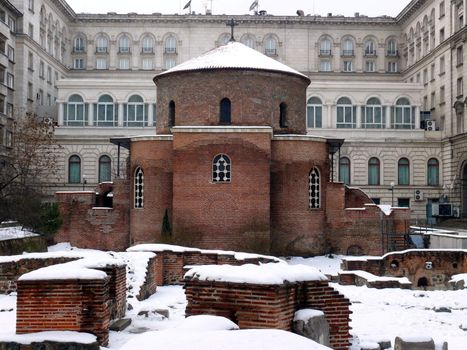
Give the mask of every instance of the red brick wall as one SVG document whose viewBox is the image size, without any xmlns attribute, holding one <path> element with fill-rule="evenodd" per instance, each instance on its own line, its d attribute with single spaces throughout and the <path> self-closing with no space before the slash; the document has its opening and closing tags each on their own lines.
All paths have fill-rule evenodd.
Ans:
<svg viewBox="0 0 467 350">
<path fill-rule="evenodd" d="M 296 255 L 305 255 L 322 254 L 325 249 L 325 213 L 327 204 L 326 193 L 328 174 L 328 154 L 326 142 L 292 141 L 283 141 L 273 140 L 272 145 L 271 176 L 271 202 L 272 250 L 273 254 Z M 320 170 L 322 192 L 320 209 L 309 209 L 309 200 L 308 183 L 309 173 L 314 166 Z"/>
<path fill-rule="evenodd" d="M 231 117 L 232 125 L 253 126 L 272 126 L 275 133 L 300 134 L 306 134 L 306 121 L 304 117 L 306 113 L 306 88 L 309 84 L 309 80 L 279 72 L 264 72 L 252 70 L 218 70 L 195 72 L 186 72 L 161 76 L 157 79 L 156 84 L 158 89 L 157 100 L 157 121 L 156 128 L 158 134 L 165 134 L 170 132 L 168 125 L 168 107 L 171 100 L 175 101 L 176 109 L 176 126 L 219 125 L 219 103 L 224 98 L 229 98 L 231 102 Z M 288 109 L 288 128 L 280 129 L 279 124 L 279 105 L 283 102 L 287 103 Z"/>
<path fill-rule="evenodd" d="M 97 336 L 99 344 L 105 347 L 108 343 L 108 329 L 110 321 L 109 278 L 97 280 L 72 280 L 18 281 L 17 311 L 16 332 L 21 334 L 45 331 L 74 331 L 91 333 Z"/>
<path fill-rule="evenodd" d="M 173 238 L 175 243 L 209 249 L 225 249 L 251 251 L 269 251 L 270 199 L 269 167 L 270 163 L 270 133 L 221 133 L 217 134 L 201 133 L 175 133 L 174 143 L 173 208 Z M 231 158 L 231 183 L 212 183 L 212 160 L 219 153 L 226 153 Z"/>
<path fill-rule="evenodd" d="M 373 202 L 370 197 L 364 193 L 361 189 L 357 188 L 353 188 L 345 187 L 345 207 L 348 208 L 360 208 L 364 207 L 365 204 L 373 204 Z"/>
<path fill-rule="evenodd" d="M 61 192 L 55 193 L 63 223 L 59 230 L 54 237 L 55 242 L 69 242 L 74 246 L 82 248 L 88 248 L 119 251 L 126 249 L 129 245 L 129 211 L 128 206 L 130 194 L 130 188 L 125 180 L 115 180 L 113 186 L 113 207 L 105 209 L 93 209 L 96 203 L 96 196 L 94 192 Z"/>
<path fill-rule="evenodd" d="M 158 274 L 162 275 L 162 273 L 158 271 L 157 256 L 149 259 L 144 283 L 141 285 L 140 290 L 136 297 L 139 301 L 146 299 L 156 292 L 158 283 Z M 158 284 L 162 286 L 162 282 Z"/>
<path fill-rule="evenodd" d="M 291 331 L 294 314 L 297 310 L 303 308 L 315 308 L 323 311 L 330 326 L 330 340 L 332 348 L 340 350 L 348 349 L 350 344 L 349 323 L 350 317 L 349 300 L 329 286 L 327 282 L 317 282 L 295 283 L 284 285 L 260 285 L 190 280 L 185 280 L 185 291 L 188 302 L 186 310 L 186 316 L 192 315 L 209 314 L 227 317 L 244 329 L 259 328 L 272 328 Z"/>
<path fill-rule="evenodd" d="M 123 318 L 126 312 L 126 266 L 111 266 L 103 268 L 95 268 L 93 269 L 104 271 L 110 278 L 108 286 L 109 292 L 109 297 L 110 305 L 109 303 L 110 317 L 111 320 Z"/>
<path fill-rule="evenodd" d="M 172 222 L 172 141 L 159 141 L 144 141 L 132 142 L 131 147 L 131 177 L 130 190 L 131 194 L 128 204 L 131 209 L 131 244 L 160 242 L 162 225 L 165 212 L 167 210 L 169 215 L 170 223 Z M 134 173 L 137 167 L 142 167 L 144 174 L 144 208 L 134 208 Z"/>
</svg>

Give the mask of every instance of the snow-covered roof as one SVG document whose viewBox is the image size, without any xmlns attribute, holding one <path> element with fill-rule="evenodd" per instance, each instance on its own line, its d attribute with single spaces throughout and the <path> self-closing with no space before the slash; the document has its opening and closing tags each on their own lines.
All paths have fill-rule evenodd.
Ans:
<svg viewBox="0 0 467 350">
<path fill-rule="evenodd" d="M 194 71 L 218 69 L 236 69 L 259 70 L 273 71 L 293 74 L 309 80 L 307 76 L 284 64 L 238 42 L 230 42 L 224 45 L 209 51 L 197 57 L 184 62 L 168 70 L 157 75 L 154 79 L 156 81 L 158 77 L 177 72 Z"/>
</svg>

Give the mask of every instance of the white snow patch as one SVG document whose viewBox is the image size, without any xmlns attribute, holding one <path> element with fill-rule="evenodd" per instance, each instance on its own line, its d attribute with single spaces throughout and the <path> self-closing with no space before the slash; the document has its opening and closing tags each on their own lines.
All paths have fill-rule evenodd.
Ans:
<svg viewBox="0 0 467 350">
<path fill-rule="evenodd" d="M 375 282 L 382 281 L 380 282 L 391 281 L 397 281 L 401 284 L 412 284 L 408 278 L 406 277 L 401 277 L 381 276 L 377 276 L 366 271 L 360 270 L 353 270 L 349 271 L 344 271 L 340 272 L 341 275 L 348 274 L 353 274 L 365 279 L 369 282 Z"/>
<path fill-rule="evenodd" d="M 226 331 L 191 331 L 181 332 L 177 329 L 173 331 L 168 330 L 161 332 L 148 332 L 135 337 L 125 344 L 120 350 L 152 349 L 156 343 L 159 349 L 179 349 L 202 350 L 210 349 L 227 350 L 282 350 L 286 349 L 301 350 L 324 350 L 329 348 L 324 346 L 304 337 L 288 332 L 280 330 L 248 330 Z"/>
<path fill-rule="evenodd" d="M 0 241 L 3 240 L 17 239 L 31 237 L 39 236 L 39 235 L 28 230 L 23 229 L 20 227 L 6 227 L 4 228 L 0 228 Z"/>
<path fill-rule="evenodd" d="M 97 339 L 95 335 L 87 333 L 76 332 L 72 331 L 44 331 L 46 332 L 41 332 L 26 334 L 0 334 L 0 342 L 14 342 L 28 345 L 34 342 L 42 342 L 46 341 L 74 343 L 87 344 L 95 343 Z"/>
<path fill-rule="evenodd" d="M 209 315 L 197 315 L 188 317 L 184 320 L 177 326 L 175 328 L 179 329 L 190 330 L 209 331 L 232 330 L 237 330 L 240 328 L 235 323 L 228 319 L 224 317 Z"/>
<path fill-rule="evenodd" d="M 299 310 L 295 313 L 293 321 L 302 321 L 306 322 L 311 318 L 324 316 L 324 314 L 322 311 L 313 309 L 301 309 L 303 310 Z"/>
<path fill-rule="evenodd" d="M 465 281 L 464 282 L 467 289 L 467 273 L 462 273 L 464 274 L 460 274 L 454 275 L 452 276 L 450 281 L 448 282 L 456 283 L 461 281 Z"/>
<path fill-rule="evenodd" d="M 285 263 L 269 263 L 259 265 L 247 264 L 239 266 L 223 265 L 206 265 L 193 267 L 185 274 L 185 278 L 189 278 L 208 281 L 217 281 L 237 283 L 261 284 L 268 285 L 282 284 L 286 282 L 313 281 L 320 280 L 320 281 L 327 280 L 326 276 L 313 267 L 302 265 L 289 265 Z"/>
<path fill-rule="evenodd" d="M 392 211 L 392 209 L 391 205 L 381 204 L 379 205 L 377 205 L 383 213 L 387 216 L 391 215 Z"/>
</svg>

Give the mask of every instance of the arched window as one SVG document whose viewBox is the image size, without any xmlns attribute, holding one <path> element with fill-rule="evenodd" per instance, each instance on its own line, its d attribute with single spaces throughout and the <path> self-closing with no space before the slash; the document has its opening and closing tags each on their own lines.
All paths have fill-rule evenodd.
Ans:
<svg viewBox="0 0 467 350">
<path fill-rule="evenodd" d="M 330 39 L 326 38 L 325 38 L 320 41 L 320 55 L 323 56 L 330 56 L 332 52 L 331 49 L 332 44 Z"/>
<path fill-rule="evenodd" d="M 111 159 L 108 155 L 104 155 L 99 158 L 99 182 L 106 182 L 111 181 Z"/>
<path fill-rule="evenodd" d="M 322 128 L 322 101 L 317 97 L 312 97 L 308 100 L 307 107 L 307 127 L 310 128 Z"/>
<path fill-rule="evenodd" d="M 176 47 L 176 40 L 175 36 L 171 35 L 165 39 L 164 48 L 164 53 L 173 54 L 174 54 L 177 52 Z"/>
<path fill-rule="evenodd" d="M 230 40 L 232 35 L 225 33 L 219 37 L 218 42 L 219 46 L 221 46 L 226 45 Z"/>
<path fill-rule="evenodd" d="M 102 35 L 101 35 L 97 37 L 96 42 L 96 53 L 107 53 L 108 51 L 108 41 L 106 37 Z"/>
<path fill-rule="evenodd" d="M 214 183 L 225 182 L 231 182 L 231 163 L 230 159 L 227 155 L 223 154 L 218 154 L 220 155 L 215 156 L 212 162 L 212 180 Z"/>
<path fill-rule="evenodd" d="M 225 125 L 230 125 L 231 123 L 231 101 L 227 98 L 223 98 L 220 102 L 220 116 L 219 123 Z"/>
<path fill-rule="evenodd" d="M 384 110 L 379 99 L 374 97 L 368 100 L 363 110 L 364 111 L 362 127 L 365 128 L 384 128 L 385 126 Z"/>
<path fill-rule="evenodd" d="M 86 120 L 85 111 L 85 105 L 83 100 L 81 96 L 74 94 L 68 100 L 65 109 L 64 121 L 65 125 L 70 126 L 80 126 L 85 125 Z"/>
<path fill-rule="evenodd" d="M 73 49 L 75 53 L 81 53 L 85 52 L 85 45 L 86 45 L 84 37 L 80 36 L 79 36 L 75 38 L 74 43 L 74 47 Z"/>
<path fill-rule="evenodd" d="M 369 39 L 365 41 L 364 46 L 364 52 L 365 56 L 375 56 L 376 54 L 376 45 L 374 40 L 370 39 Z"/>
<path fill-rule="evenodd" d="M 284 102 L 282 102 L 279 106 L 279 110 L 280 114 L 279 123 L 281 128 L 285 128 L 288 127 L 288 122 L 287 117 L 288 119 L 287 112 L 287 104 Z"/>
<path fill-rule="evenodd" d="M 142 53 L 153 53 L 154 51 L 154 41 L 152 37 L 148 35 L 147 35 L 143 37 L 142 44 Z"/>
<path fill-rule="evenodd" d="M 390 39 L 387 43 L 387 56 L 393 56 L 393 57 L 398 55 L 397 44 L 396 40 L 394 39 Z"/>
<path fill-rule="evenodd" d="M 271 36 L 270 36 L 265 39 L 265 54 L 270 56 L 274 56 L 277 55 L 277 42 L 275 38 Z"/>
<path fill-rule="evenodd" d="M 142 168 L 138 167 L 135 171 L 134 180 L 134 208 L 143 208 L 144 206 L 144 174 Z"/>
<path fill-rule="evenodd" d="M 130 40 L 128 36 L 126 35 L 124 35 L 120 37 L 119 42 L 119 53 L 129 53 L 130 51 Z"/>
<path fill-rule="evenodd" d="M 242 39 L 242 43 L 246 46 L 253 49 L 255 48 L 255 41 L 253 37 L 248 35 L 243 38 Z"/>
<path fill-rule="evenodd" d="M 168 117 L 168 126 L 171 127 L 175 126 L 175 122 L 176 112 L 175 107 L 176 109 L 175 103 L 173 100 L 169 102 Z"/>
<path fill-rule="evenodd" d="M 415 112 L 414 111 L 415 108 L 411 106 L 409 100 L 406 98 L 399 98 L 396 103 L 396 105 L 393 110 L 391 121 L 392 128 L 399 129 L 414 129 L 415 126 L 414 117 Z"/>
<path fill-rule="evenodd" d="M 355 108 L 352 104 L 351 100 L 346 97 L 341 97 L 337 102 L 337 128 L 355 128 L 356 126 L 355 116 L 356 112 Z"/>
<path fill-rule="evenodd" d="M 320 174 L 318 168 L 314 168 L 310 171 L 309 176 L 309 208 L 312 209 L 317 209 L 321 207 L 320 198 L 321 193 L 320 192 Z"/>
<path fill-rule="evenodd" d="M 112 97 L 108 95 L 103 95 L 98 99 L 98 103 L 95 106 L 95 126 L 116 126 L 115 109 L 114 102 Z"/>
<path fill-rule="evenodd" d="M 344 183 L 346 185 L 350 185 L 351 181 L 350 169 L 350 162 L 349 158 L 345 157 L 341 157 L 339 161 L 339 181 Z"/>
<path fill-rule="evenodd" d="M 343 41 L 342 48 L 342 55 L 345 56 L 353 56 L 354 54 L 354 48 L 353 41 L 350 39 L 346 39 Z"/>
<path fill-rule="evenodd" d="M 428 186 L 438 186 L 439 184 L 439 162 L 436 158 L 432 158 L 428 160 L 427 167 L 427 182 Z"/>
<path fill-rule="evenodd" d="M 125 107 L 124 112 L 125 112 L 124 119 L 124 125 L 132 127 L 142 127 L 146 125 L 147 117 L 146 105 L 145 105 L 143 100 L 141 96 L 137 95 L 132 95 L 128 100 L 128 102 Z"/>
<path fill-rule="evenodd" d="M 368 185 L 379 185 L 380 183 L 380 162 L 378 158 L 372 157 L 370 159 L 368 163 Z"/>
<path fill-rule="evenodd" d="M 73 155 L 69 157 L 68 164 L 68 182 L 71 184 L 77 184 L 81 182 L 81 161 L 80 157 L 76 155 Z"/>
<path fill-rule="evenodd" d="M 398 162 L 398 184 L 401 185 L 409 185 L 410 181 L 410 164 L 408 159 L 406 158 L 400 158 Z"/>
</svg>

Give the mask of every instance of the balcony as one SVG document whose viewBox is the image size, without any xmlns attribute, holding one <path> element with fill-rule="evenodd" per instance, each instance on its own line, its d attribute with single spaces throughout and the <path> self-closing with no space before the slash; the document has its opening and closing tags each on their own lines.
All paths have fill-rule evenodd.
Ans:
<svg viewBox="0 0 467 350">
<path fill-rule="evenodd" d="M 399 57 L 399 51 L 397 50 L 390 50 L 392 51 L 387 51 L 386 53 L 386 57 Z"/>
<path fill-rule="evenodd" d="M 341 56 L 344 57 L 353 57 L 354 55 L 354 50 L 343 50 Z"/>
<path fill-rule="evenodd" d="M 74 47 L 72 53 L 75 54 L 85 54 L 86 52 L 87 51 L 83 48 L 85 47 Z"/>
<path fill-rule="evenodd" d="M 108 48 L 106 47 L 96 47 L 96 54 L 108 54 Z"/>
<path fill-rule="evenodd" d="M 131 54 L 131 50 L 130 47 L 119 47 L 118 52 L 118 54 Z"/>
<path fill-rule="evenodd" d="M 154 48 L 152 47 L 143 47 L 141 51 L 141 54 L 154 54 Z"/>
<path fill-rule="evenodd" d="M 322 57 L 328 57 L 332 56 L 332 51 L 330 50 L 320 50 L 319 52 L 319 56 Z"/>
<path fill-rule="evenodd" d="M 376 57 L 377 55 L 377 54 L 376 50 L 367 50 L 364 52 L 364 56 L 367 57 Z"/>
<path fill-rule="evenodd" d="M 270 56 L 276 56 L 277 54 L 277 50 L 274 48 L 266 48 L 265 51 L 265 55 Z"/>
<path fill-rule="evenodd" d="M 164 49 L 164 53 L 167 54 L 176 54 L 177 52 L 176 48 L 174 47 L 165 47 Z"/>
</svg>

